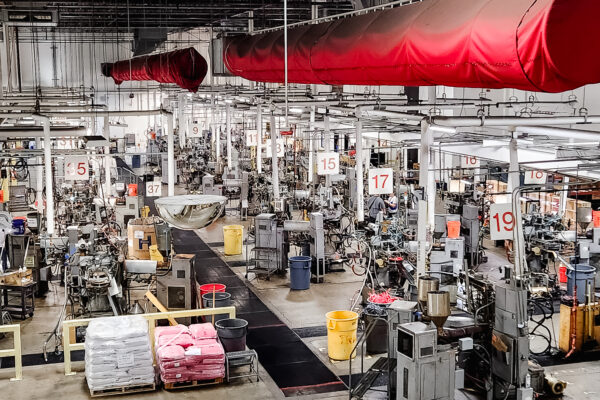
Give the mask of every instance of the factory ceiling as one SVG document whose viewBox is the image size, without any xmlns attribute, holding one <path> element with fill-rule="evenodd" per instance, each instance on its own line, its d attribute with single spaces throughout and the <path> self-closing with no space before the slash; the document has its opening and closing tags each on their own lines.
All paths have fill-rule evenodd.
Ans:
<svg viewBox="0 0 600 400">
<path fill-rule="evenodd" d="M 259 29 L 283 25 L 283 0 L 235 0 L 229 1 L 207 0 L 201 1 L 189 0 L 185 1 L 179 0 L 105 0 L 95 1 L 84 1 L 3 1 L 3 8 L 15 10 L 56 10 L 58 17 L 58 28 L 76 30 L 110 32 L 150 28 L 163 28 L 171 31 L 199 27 L 209 27 L 226 30 L 247 30 L 250 10 L 254 13 L 254 28 Z M 338 0 L 318 1 L 288 0 L 288 22 L 292 23 L 310 19 L 312 5 L 319 5 L 319 16 L 333 15 L 364 7 L 361 2 Z"/>
</svg>

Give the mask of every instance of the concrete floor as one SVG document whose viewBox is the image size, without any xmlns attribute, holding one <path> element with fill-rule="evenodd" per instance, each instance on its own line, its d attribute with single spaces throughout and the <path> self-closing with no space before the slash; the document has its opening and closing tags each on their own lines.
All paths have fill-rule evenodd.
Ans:
<svg viewBox="0 0 600 400">
<path fill-rule="evenodd" d="M 325 315 L 328 311 L 349 309 L 362 284 L 362 278 L 349 271 L 327 275 L 324 283 L 312 286 L 308 291 L 290 291 L 288 277 L 273 276 L 270 281 L 250 278 L 249 287 L 277 316 L 291 328 L 320 327 L 325 326 Z M 89 392 L 84 378 L 83 363 L 74 363 L 75 370 L 81 371 L 76 376 L 64 376 L 62 363 L 24 368 L 24 381 L 10 383 L 9 379 L 15 372 L 11 369 L 0 369 L 0 392 L 3 398 L 11 399 L 28 398 L 33 400 L 60 397 L 71 400 L 89 398 Z M 164 399 L 204 397 L 218 399 L 283 399 L 283 394 L 261 367 L 261 382 L 240 381 L 230 384 L 169 392 L 162 390 L 155 392 L 130 395 L 126 398 Z M 61 286 L 53 285 L 46 299 L 36 299 L 36 311 L 34 317 L 22 322 L 23 354 L 40 353 L 45 339 L 56 323 L 64 298 Z M 568 385 L 566 399 L 581 400 L 600 399 L 600 365 L 592 362 L 550 367 L 546 370 L 567 381 Z M 331 362 L 328 357 L 326 336 L 302 339 L 315 354 L 337 375 L 347 375 L 349 371 L 349 362 Z M 197 232 L 200 237 L 209 244 L 223 241 L 223 225 L 241 224 L 247 227 L 249 222 L 240 221 L 235 213 L 229 213 L 211 226 Z M 501 278 L 497 266 L 507 264 L 503 252 L 490 247 L 488 251 L 489 263 L 481 269 L 493 279 Z M 329 394 L 304 396 L 298 399 L 348 399 L 347 391 Z M 222 245 L 214 248 L 227 262 L 245 260 L 246 245 L 242 256 L 224 257 Z M 0 339 L 0 349 L 10 347 L 12 341 L 8 338 Z M 365 368 L 376 362 L 377 357 L 365 356 Z M 475 399 L 473 395 L 457 392 L 456 399 Z M 245 267 L 233 267 L 235 273 L 244 279 Z M 361 370 L 358 357 L 353 364 L 353 373 Z M 383 398 L 372 391 L 366 398 L 371 399 Z M 558 332 L 557 314 L 553 331 Z"/>
</svg>

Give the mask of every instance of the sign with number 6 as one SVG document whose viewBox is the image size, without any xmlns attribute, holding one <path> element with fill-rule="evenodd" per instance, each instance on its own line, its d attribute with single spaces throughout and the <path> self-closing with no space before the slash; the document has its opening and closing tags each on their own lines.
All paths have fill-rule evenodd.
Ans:
<svg viewBox="0 0 600 400">
<path fill-rule="evenodd" d="M 526 185 L 533 184 L 541 185 L 546 183 L 547 181 L 547 173 L 540 171 L 530 170 L 532 171 L 526 171 L 525 173 L 525 177 L 524 182 Z"/>
<path fill-rule="evenodd" d="M 89 165 L 88 160 L 86 156 L 66 156 L 64 163 L 64 172 L 65 180 L 89 180 Z"/>
<path fill-rule="evenodd" d="M 479 168 L 480 166 L 480 161 L 478 157 L 474 156 L 461 156 L 461 168 Z"/>
<path fill-rule="evenodd" d="M 317 175 L 335 175 L 339 174 L 339 154 L 335 152 L 321 152 L 317 154 Z"/>
<path fill-rule="evenodd" d="M 490 235 L 492 240 L 513 240 L 513 232 L 515 224 L 515 218 L 513 212 L 511 203 L 507 203 L 503 204 L 492 204 L 490 207 Z"/>
<path fill-rule="evenodd" d="M 376 169 L 369 169 L 368 183 L 369 185 L 369 195 L 380 194 L 389 194 L 393 193 L 393 168 L 378 168 Z"/>
</svg>

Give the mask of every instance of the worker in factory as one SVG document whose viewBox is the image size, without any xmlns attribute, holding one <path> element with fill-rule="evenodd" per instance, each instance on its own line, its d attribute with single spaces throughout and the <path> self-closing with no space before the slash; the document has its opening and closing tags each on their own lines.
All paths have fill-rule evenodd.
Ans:
<svg viewBox="0 0 600 400">
<path fill-rule="evenodd" d="M 385 202 L 385 203 L 387 207 L 388 214 L 390 217 L 394 217 L 397 213 L 398 209 L 398 199 L 394 192 L 388 196 L 388 198 Z"/>
<path fill-rule="evenodd" d="M 367 203 L 369 219 L 369 222 L 376 222 L 378 216 L 380 212 L 385 212 L 386 206 L 384 200 L 377 194 L 370 197 Z"/>
</svg>

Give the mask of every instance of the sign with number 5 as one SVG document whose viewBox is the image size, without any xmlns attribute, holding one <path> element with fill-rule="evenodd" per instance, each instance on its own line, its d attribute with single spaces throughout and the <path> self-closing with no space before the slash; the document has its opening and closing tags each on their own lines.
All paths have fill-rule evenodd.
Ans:
<svg viewBox="0 0 600 400">
<path fill-rule="evenodd" d="M 88 160 L 86 156 L 66 156 L 64 163 L 64 172 L 65 180 L 89 180 L 89 165 Z"/>
<path fill-rule="evenodd" d="M 532 170 L 530 171 L 526 171 L 525 173 L 525 177 L 524 182 L 526 185 L 533 184 L 542 185 L 546 183 L 547 181 L 547 173 L 546 173 L 542 171 L 536 171 Z"/>
<path fill-rule="evenodd" d="M 146 184 L 146 196 L 149 197 L 161 197 L 162 193 L 162 182 L 160 181 L 154 180 L 156 181 L 147 181 Z"/>
<path fill-rule="evenodd" d="M 490 235 L 492 240 L 513 240 L 513 232 L 515 224 L 515 218 L 513 212 L 511 203 L 507 203 L 503 204 L 492 204 L 490 207 Z"/>
<path fill-rule="evenodd" d="M 339 154 L 335 152 L 321 152 L 317 154 L 317 175 L 335 175 L 339 174 Z"/>
<path fill-rule="evenodd" d="M 377 169 L 369 169 L 368 183 L 369 185 L 369 195 L 380 194 L 389 194 L 393 193 L 393 168 L 379 168 Z"/>
<path fill-rule="evenodd" d="M 461 156 L 461 168 L 479 168 L 480 166 L 480 161 L 478 157 L 474 156 Z"/>
</svg>

